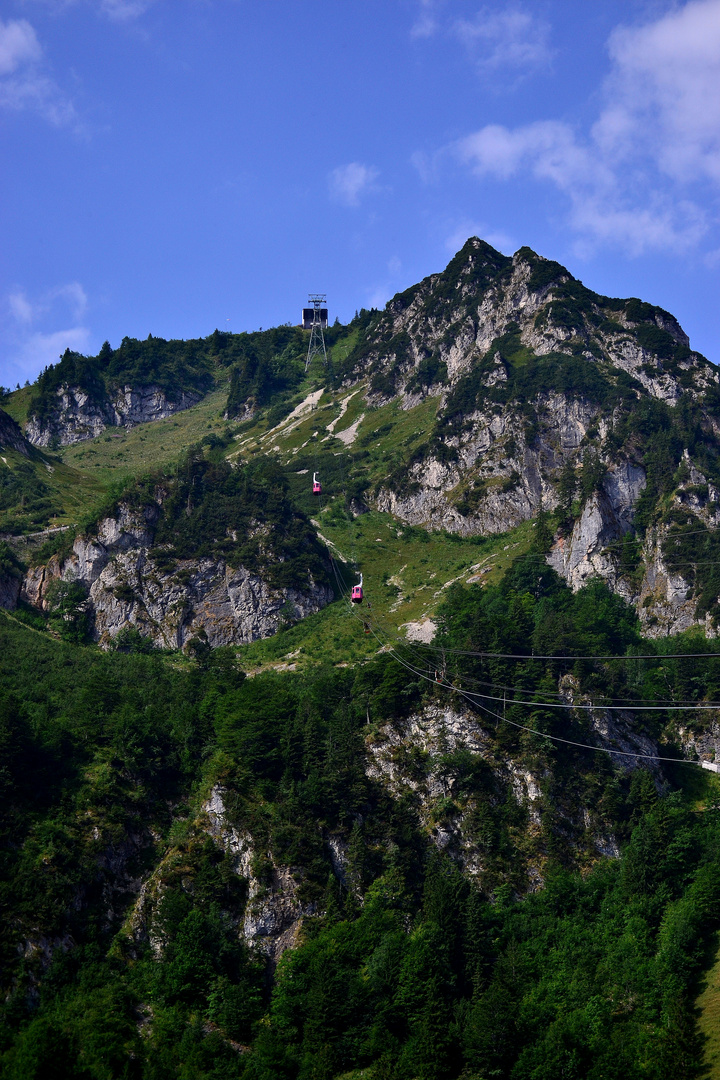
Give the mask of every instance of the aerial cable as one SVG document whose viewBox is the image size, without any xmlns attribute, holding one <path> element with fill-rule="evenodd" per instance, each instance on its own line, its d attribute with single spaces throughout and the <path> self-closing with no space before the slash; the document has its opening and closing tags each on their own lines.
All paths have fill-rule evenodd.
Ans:
<svg viewBox="0 0 720 1080">
<path fill-rule="evenodd" d="M 515 698 L 508 699 L 506 695 L 501 697 L 475 690 L 471 692 L 476 696 L 491 701 L 507 701 L 511 704 L 519 704 L 524 706 L 569 709 L 582 709 L 592 711 L 604 709 L 629 712 L 646 711 L 666 712 L 671 711 L 716 711 L 720 710 L 720 703 L 684 704 L 672 702 L 651 705 L 634 703 L 632 699 L 624 699 L 625 704 L 615 703 L 568 704 L 564 702 L 541 700 L 533 701 Z M 526 688 L 506 686 L 474 679 L 470 676 L 462 675 L 463 680 L 474 684 L 516 693 L 534 693 Z M 559 692 L 547 691 L 543 696 L 561 696 Z M 399 656 L 398 648 L 405 647 L 403 643 L 392 650 Z M 428 668 L 418 668 L 413 665 L 415 670 L 433 670 Z"/>
<path fill-rule="evenodd" d="M 703 658 L 720 658 L 720 652 L 686 653 L 625 654 L 621 655 L 584 655 L 516 654 L 500 653 L 485 651 L 478 651 L 436 646 L 429 643 L 415 642 L 415 647 L 431 649 L 436 652 L 444 651 L 449 654 L 488 658 L 522 660 L 526 661 L 537 660 L 571 661 L 586 660 L 601 660 L 606 661 L 619 660 L 624 661 L 648 659 L 653 660 Z"/>
<path fill-rule="evenodd" d="M 510 703 L 531 707 L 573 709 L 592 711 L 603 709 L 628 712 L 647 711 L 718 711 L 720 704 L 707 703 L 699 704 L 681 704 L 673 702 L 651 705 L 640 705 L 633 703 L 631 699 L 625 699 L 625 704 L 612 703 L 594 704 L 570 704 L 563 702 L 542 700 L 532 701 L 513 698 Z M 424 646 L 421 642 L 406 642 L 396 637 L 397 645 L 390 650 L 400 662 L 406 663 L 406 659 L 397 652 L 400 647 L 411 653 Z M 363 618 L 364 629 L 374 624 L 374 636 L 380 640 L 375 631 L 379 629 L 387 637 L 391 636 L 374 613 Z M 512 692 L 523 692 L 523 688 L 513 687 L 490 683 L 467 676 L 462 676 L 465 680 L 476 684 Z M 491 694 L 484 694 L 476 690 L 472 692 L 474 696 L 489 701 L 507 701 L 506 697 L 501 698 Z M 416 666 L 411 664 L 412 670 L 433 682 L 438 682 L 437 678 L 425 673 Z M 550 691 L 545 696 L 559 696 L 561 694 Z M 441 650 L 437 646 L 434 651 L 453 652 L 453 650 Z M 386 639 L 382 646 L 386 648 L 391 644 Z M 681 658 L 693 654 L 675 654 Z M 719 654 L 696 654 L 702 656 L 713 656 Z M 547 659 L 547 657 L 533 657 L 533 659 Z M 633 657 L 622 657 L 619 659 L 630 659 Z M 433 669 L 425 668 L 425 672 L 429 672 Z M 459 693 L 466 692 L 457 687 Z M 486 655 L 471 653 L 469 655 Z M 653 655 L 653 659 L 659 658 Z"/>
<path fill-rule="evenodd" d="M 690 765 L 701 766 L 702 762 L 681 758 L 681 759 L 658 755 L 650 755 L 616 750 L 591 745 L 538 731 L 525 725 L 517 723 L 479 703 L 474 701 L 474 695 L 444 681 L 441 685 L 456 692 L 489 715 L 520 730 L 524 731 L 541 738 L 593 751 L 619 756 L 630 757 L 640 760 L 662 761 Z M 418 671 L 398 656 L 390 648 L 389 652 L 406 668 L 427 681 L 437 685 L 436 681 Z M 376 640 L 382 640 L 375 634 Z"/>
<path fill-rule="evenodd" d="M 706 529 L 702 530 L 692 530 L 680 533 L 667 533 L 663 536 L 658 538 L 661 542 L 668 540 L 682 539 L 688 536 L 703 535 L 712 536 L 716 533 L 711 529 Z M 604 545 L 602 550 L 606 550 L 610 548 L 623 546 L 626 539 L 636 540 L 641 543 L 645 542 L 636 534 L 626 533 L 624 538 L 609 541 Z M 659 526 L 651 526 L 652 529 L 666 525 L 672 528 L 674 523 L 659 523 Z"/>
<path fill-rule="evenodd" d="M 616 654 L 607 655 L 575 654 L 514 654 L 464 649 L 414 640 L 412 644 L 413 648 L 430 650 L 437 653 L 442 652 L 452 655 L 459 655 L 493 659 L 573 661 L 584 660 L 620 661 L 637 660 L 691 659 L 720 657 L 720 649 L 716 652 L 690 653 Z M 396 632 L 386 630 L 387 634 L 403 644 L 410 643 L 405 639 L 401 639 Z"/>
<path fill-rule="evenodd" d="M 558 743 L 616 756 L 631 757 L 638 760 L 661 761 L 702 767 L 702 762 L 683 758 L 676 758 L 660 755 L 650 755 L 601 747 L 545 733 L 513 721 L 489 708 L 474 698 L 484 696 L 464 690 L 445 680 L 439 684 L 437 680 L 417 669 L 406 661 L 378 635 L 375 629 L 371 627 L 371 632 L 380 645 L 404 667 L 426 681 L 436 685 L 440 685 L 459 694 L 473 705 L 494 718 L 521 730 L 541 738 L 545 738 Z M 351 609 L 353 616 L 360 621 L 359 616 Z M 528 704 L 523 702 L 511 702 L 511 704 Z M 504 700 L 496 698 L 491 700 Z"/>
<path fill-rule="evenodd" d="M 591 708 L 606 708 L 636 710 L 686 710 L 703 709 L 707 710 L 720 709 L 720 703 L 707 702 L 697 704 L 687 699 L 676 701 L 661 699 L 662 704 L 652 705 L 635 705 L 632 698 L 617 698 L 607 704 L 587 706 Z M 534 693 L 526 687 L 517 687 L 477 678 L 464 672 L 462 677 L 466 682 L 492 689 L 507 691 L 511 693 Z M 379 629 L 395 640 L 398 648 L 403 648 L 412 654 L 425 645 L 421 642 L 410 642 L 388 633 L 377 619 Z M 562 697 L 561 692 L 546 690 L 543 695 L 547 697 Z M 522 702 L 526 704 L 547 704 L 552 707 L 552 702 L 538 702 L 534 703 Z M 444 653 L 452 653 L 450 649 L 438 648 L 437 651 Z M 416 660 L 416 663 L 422 664 L 422 660 Z M 700 654 L 704 655 L 717 655 L 715 654 Z M 677 654 L 683 656 L 688 654 Z"/>
</svg>

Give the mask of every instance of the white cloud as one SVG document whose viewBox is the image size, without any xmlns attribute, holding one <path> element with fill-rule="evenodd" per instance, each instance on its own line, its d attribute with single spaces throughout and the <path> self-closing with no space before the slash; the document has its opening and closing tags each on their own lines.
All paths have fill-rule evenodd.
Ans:
<svg viewBox="0 0 720 1080">
<path fill-rule="evenodd" d="M 72 104 L 42 68 L 43 54 L 33 27 L 25 20 L 0 21 L 0 107 L 15 111 L 30 110 L 38 113 L 56 126 L 77 125 L 77 115 Z"/>
<path fill-rule="evenodd" d="M 335 168 L 329 175 L 329 184 L 331 195 L 335 200 L 348 206 L 357 206 L 362 196 L 376 189 L 375 180 L 379 174 L 376 168 L 357 162 L 352 162 L 346 165 Z"/>
<path fill-rule="evenodd" d="M 152 0 L 101 0 L 100 7 L 101 12 L 115 21 L 127 21 L 138 17 L 143 14 L 149 7 Z"/>
<path fill-rule="evenodd" d="M 34 378 L 41 369 L 55 363 L 67 348 L 82 353 L 87 353 L 90 348 L 90 330 L 82 325 L 48 333 L 36 332 L 27 338 L 20 349 L 16 363 L 26 372 L 31 373 L 25 377 Z"/>
<path fill-rule="evenodd" d="M 88 307 L 88 297 L 80 282 L 74 281 L 53 287 L 36 299 L 30 299 L 22 289 L 13 290 L 6 299 L 3 333 L 5 358 L 0 363 L 0 383 L 10 385 L 30 379 L 34 380 L 41 369 L 56 362 L 66 348 L 84 353 L 91 352 L 91 330 L 82 323 Z M 58 324 L 67 328 L 55 330 Z"/>
<path fill-rule="evenodd" d="M 692 0 L 684 6 L 645 26 L 619 29 L 610 37 L 609 48 L 614 67 L 607 86 L 608 103 L 596 125 L 593 134 L 597 144 L 608 153 L 623 157 L 634 157 L 640 143 L 644 152 L 655 158 L 660 169 L 674 179 L 685 181 L 701 176 L 720 183 L 720 0 Z"/>
<path fill-rule="evenodd" d="M 10 294 L 8 298 L 8 305 L 11 313 L 16 322 L 26 325 L 33 321 L 34 313 L 33 306 L 22 291 Z"/>
<path fill-rule="evenodd" d="M 413 38 L 420 39 L 432 37 L 438 30 L 440 24 L 435 12 L 436 6 L 435 0 L 420 0 L 420 10 L 415 22 L 411 28 L 410 35 Z"/>
<path fill-rule="evenodd" d="M 481 70 L 490 71 L 512 68 L 526 74 L 549 65 L 552 55 L 549 45 L 549 27 L 547 23 L 522 6 L 512 6 L 500 11 L 485 7 L 481 9 L 473 19 L 460 19 L 453 24 L 452 31 L 468 49 Z"/>
<path fill-rule="evenodd" d="M 65 284 L 53 287 L 36 300 L 31 302 L 23 290 L 12 292 L 8 297 L 8 306 L 15 321 L 24 325 L 33 323 L 52 313 L 60 301 L 61 306 L 69 310 L 73 320 L 81 320 L 88 308 L 88 297 L 83 287 L 77 280 Z"/>
<path fill-rule="evenodd" d="M 13 72 L 22 64 L 29 62 L 38 61 L 41 57 L 42 51 L 33 28 L 26 20 L 11 20 L 4 24 L 0 19 L 0 75 L 4 76 Z"/>
<path fill-rule="evenodd" d="M 581 134 L 564 121 L 544 120 L 514 128 L 489 124 L 455 144 L 452 151 L 479 176 L 502 180 L 529 176 L 552 184 L 569 199 L 569 224 L 585 247 L 596 243 L 624 248 L 632 254 L 661 249 L 680 251 L 698 244 L 712 224 L 702 208 L 707 185 L 720 185 L 720 0 L 694 0 L 642 26 L 616 29 L 609 41 L 612 69 L 603 89 L 603 109 L 587 134 Z"/>
</svg>

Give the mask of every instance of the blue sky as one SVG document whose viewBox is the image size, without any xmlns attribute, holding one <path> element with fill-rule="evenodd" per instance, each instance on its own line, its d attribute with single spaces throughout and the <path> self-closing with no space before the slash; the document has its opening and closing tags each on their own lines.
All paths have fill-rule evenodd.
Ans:
<svg viewBox="0 0 720 1080">
<path fill-rule="evenodd" d="M 330 316 L 346 321 L 362 306 L 382 306 L 393 293 L 442 268 L 469 235 L 478 234 L 508 254 L 525 244 L 564 264 L 590 287 L 613 296 L 639 296 L 674 312 L 699 350 L 720 362 L 720 227 L 720 0 L 547 0 L 477 3 L 460 0 L 41 0 L 0 0 L 0 384 L 16 385 L 56 359 L 66 346 L 94 354 L 106 338 L 116 346 L 123 336 L 193 337 L 226 327 L 238 332 L 297 320 L 308 291 L 327 291 Z"/>
</svg>

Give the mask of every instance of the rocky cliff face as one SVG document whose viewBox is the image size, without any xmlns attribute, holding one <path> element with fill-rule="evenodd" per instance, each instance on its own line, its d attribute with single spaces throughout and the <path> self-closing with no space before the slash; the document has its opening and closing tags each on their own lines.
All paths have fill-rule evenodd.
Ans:
<svg viewBox="0 0 720 1080">
<path fill-rule="evenodd" d="M 348 363 L 347 383 L 361 376 L 369 381 L 368 403 L 378 405 L 396 396 L 407 409 L 429 394 L 438 400 L 437 418 L 423 448 L 376 490 L 376 505 L 410 523 L 469 535 L 503 532 L 545 511 L 564 519 L 548 560 L 576 589 L 598 574 L 626 598 L 638 604 L 647 627 L 655 634 L 684 628 L 696 621 L 692 584 L 678 573 L 668 573 L 662 562 L 657 532 L 649 533 L 641 553 L 645 573 L 629 574 L 619 555 L 622 538 L 634 535 L 637 508 L 644 492 L 643 524 L 663 517 L 662 498 L 709 525 L 718 492 L 702 456 L 718 457 L 718 371 L 690 347 L 685 333 L 670 313 L 637 300 L 610 299 L 591 292 L 561 267 L 523 248 L 511 259 L 472 238 L 445 270 L 393 299 L 373 321 Z M 673 450 L 658 452 L 660 430 Z M 682 496 L 683 484 L 696 494 Z M 691 479 L 680 478 L 681 464 Z"/>
<path fill-rule="evenodd" d="M 69 445 L 99 436 L 109 425 L 131 427 L 137 424 L 165 418 L 190 407 L 200 400 L 200 393 L 179 392 L 172 400 L 160 387 L 151 385 L 138 387 L 124 386 L 116 390 L 108 400 L 98 400 L 80 387 L 64 385 L 57 389 L 55 407 L 44 417 L 30 416 L 26 429 L 26 437 L 35 446 L 48 446 L 56 439 L 60 445 Z"/>
<path fill-rule="evenodd" d="M 0 608 L 11 611 L 15 610 L 20 595 L 22 584 L 22 576 L 19 574 L 12 573 L 0 568 Z"/>
<path fill-rule="evenodd" d="M 564 835 L 574 848 L 580 861 L 592 861 L 602 855 L 619 855 L 619 846 L 590 795 L 577 790 L 568 800 L 549 769 L 529 752 L 508 752 L 507 746 L 497 747 L 496 735 L 481 714 L 463 706 L 431 706 L 403 721 L 390 721 L 368 739 L 368 775 L 385 787 L 394 798 L 402 798 L 415 807 L 421 826 L 439 850 L 445 851 L 486 889 L 492 879 L 493 845 L 499 838 L 484 837 L 482 824 L 489 810 L 480 800 L 465 795 L 463 770 L 472 754 L 475 770 L 484 769 L 487 805 L 496 807 L 511 799 L 517 807 L 511 831 L 505 842 L 518 844 L 517 865 L 526 889 L 541 887 L 544 872 L 546 831 L 552 814 L 552 829 Z M 589 719 L 590 741 L 613 755 L 597 755 L 600 767 L 627 773 L 641 765 L 651 770 L 657 787 L 663 791 L 665 784 L 657 763 L 628 755 L 658 755 L 657 745 L 636 730 L 632 715 L 605 709 L 587 709 L 588 701 L 578 693 L 576 681 L 567 675 L 559 683 L 560 702 L 578 708 L 574 719 Z"/>
<path fill-rule="evenodd" d="M 108 647 L 123 629 L 134 628 L 160 648 L 182 648 L 194 637 L 212 646 L 241 644 L 276 633 L 278 629 L 324 607 L 332 598 L 331 589 L 308 578 L 307 588 L 273 588 L 258 574 L 241 566 L 231 567 L 225 558 L 178 559 L 169 569 L 161 549 L 153 548 L 155 530 L 162 508 L 157 501 L 137 510 L 121 504 L 116 514 L 99 521 L 96 535 L 76 538 L 69 558 L 53 557 L 48 564 L 29 570 L 22 585 L 22 598 L 40 609 L 48 608 L 48 591 L 53 581 L 78 582 L 87 590 L 87 610 L 91 617 L 93 638 Z"/>
<path fill-rule="evenodd" d="M 264 959 L 272 971 L 285 950 L 296 945 L 305 918 L 318 912 L 315 904 L 302 902 L 297 896 L 304 875 L 301 869 L 276 864 L 271 854 L 260 849 L 250 833 L 232 824 L 226 805 L 228 793 L 222 786 L 216 785 L 190 826 L 185 843 L 187 849 L 208 837 L 228 858 L 231 871 L 242 885 L 237 904 L 229 914 L 237 931 L 255 954 Z M 160 914 L 163 896 L 167 888 L 180 880 L 182 889 L 193 892 L 193 882 L 187 871 L 186 861 L 176 846 L 171 846 L 152 872 L 136 890 L 137 898 L 126 922 L 125 932 L 136 946 L 147 941 L 157 958 L 161 956 L 166 944 Z"/>
<path fill-rule="evenodd" d="M 8 449 L 15 450 L 27 457 L 29 453 L 28 444 L 19 426 L 7 413 L 0 409 L 0 449 Z"/>
<path fill-rule="evenodd" d="M 388 389 L 409 396 L 454 385 L 480 361 L 490 359 L 483 380 L 487 387 L 506 380 L 503 339 L 509 332 L 526 351 L 523 361 L 556 353 L 581 357 L 586 363 L 620 370 L 633 377 L 647 394 L 675 405 L 686 392 L 696 396 L 719 381 L 713 365 L 689 348 L 688 337 L 670 313 L 637 300 L 616 300 L 591 292 L 560 266 L 522 247 L 511 260 L 473 237 L 442 274 L 433 275 L 390 301 L 380 319 L 370 328 L 361 347 L 350 360 L 353 370 L 372 377 L 371 393 L 386 398 Z"/>
</svg>

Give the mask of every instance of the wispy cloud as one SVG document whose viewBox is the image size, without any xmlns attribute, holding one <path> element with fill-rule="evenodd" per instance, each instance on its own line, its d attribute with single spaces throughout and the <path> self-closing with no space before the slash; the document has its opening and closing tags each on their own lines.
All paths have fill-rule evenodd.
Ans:
<svg viewBox="0 0 720 1080">
<path fill-rule="evenodd" d="M 552 58 L 552 52 L 549 45 L 550 25 L 531 11 L 521 6 L 512 6 L 499 11 L 484 6 L 472 19 L 459 19 L 451 26 L 451 31 L 465 46 L 481 71 L 492 73 L 500 69 L 512 69 L 516 76 L 527 74 L 548 66 Z"/>
<path fill-rule="evenodd" d="M 583 248 L 597 244 L 619 247 L 633 254 L 660 249 L 680 251 L 696 246 L 712 225 L 702 207 L 708 186 L 718 190 L 720 172 L 720 0 L 694 0 L 641 26 L 617 28 L 608 42 L 612 68 L 603 90 L 603 106 L 591 129 L 584 134 L 563 121 L 549 119 L 513 128 L 489 124 L 453 145 L 452 152 L 479 176 L 506 180 L 530 176 L 549 183 L 565 195 L 569 203 L 568 222 Z"/>
<path fill-rule="evenodd" d="M 34 29 L 26 19 L 4 21 L 0 20 L 0 107 L 14 111 L 29 110 L 39 114 L 56 126 L 78 126 L 77 113 L 72 103 L 45 70 L 43 52 Z"/>
<path fill-rule="evenodd" d="M 461 43 L 481 74 L 494 75 L 501 71 L 515 83 L 522 77 L 549 66 L 553 54 L 550 45 L 550 24 L 528 7 L 519 2 L 503 7 L 486 5 L 478 9 L 474 15 L 458 18 L 442 17 L 440 0 L 419 0 L 419 10 L 410 31 L 411 39 L 424 39 L 440 35 L 452 38 Z"/>
<path fill-rule="evenodd" d="M 47 333 L 36 331 L 31 334 L 19 345 L 9 365 L 8 385 L 12 385 L 13 381 L 23 383 L 27 378 L 32 382 L 44 368 L 57 362 L 67 348 L 84 354 L 90 351 L 90 331 L 87 327 L 77 326 Z"/>
<path fill-rule="evenodd" d="M 42 51 L 34 30 L 30 23 L 24 20 L 11 20 L 6 23 L 0 22 L 0 75 L 5 76 L 14 72 L 22 65 L 40 60 Z"/>
<path fill-rule="evenodd" d="M 436 0 L 420 0 L 420 9 L 410 31 L 411 38 L 419 39 L 432 37 L 440 28 L 440 24 L 437 13 L 438 4 Z"/>
<path fill-rule="evenodd" d="M 113 20 L 120 22 L 125 22 L 136 18 L 143 14 L 150 7 L 153 0 L 101 0 L 99 7 L 101 12 Z"/>
<path fill-rule="evenodd" d="M 604 152 L 622 160 L 635 157 L 639 148 L 654 160 L 663 172 L 677 180 L 688 181 L 700 176 L 720 183 L 720 0 L 693 0 L 682 7 L 647 25 L 634 28 L 618 28 L 610 38 L 609 47 L 613 70 L 607 85 L 608 102 L 593 131 L 594 140 Z"/>
<path fill-rule="evenodd" d="M 0 383 L 7 385 L 34 379 L 42 368 L 56 362 L 66 348 L 85 353 L 91 350 L 91 330 L 83 324 L 88 307 L 88 298 L 82 285 L 77 280 L 52 287 L 37 298 L 29 298 L 23 289 L 15 289 L 6 298 L 2 320 L 5 357 L 0 363 Z M 56 330 L 58 324 L 66 328 Z"/>
<path fill-rule="evenodd" d="M 347 206 L 357 206 L 365 195 L 377 189 L 375 182 L 379 174 L 378 170 L 374 167 L 357 162 L 352 162 L 332 170 L 329 177 L 329 185 L 331 196 L 337 201 Z"/>
<path fill-rule="evenodd" d="M 38 3 L 57 11 L 82 4 L 94 9 L 100 14 L 106 16 L 115 22 L 128 22 L 142 16 L 157 0 L 34 0 Z"/>
<path fill-rule="evenodd" d="M 82 319 L 88 309 L 88 297 L 82 285 L 78 281 L 74 281 L 54 287 L 32 302 L 23 290 L 16 290 L 9 295 L 8 302 L 11 313 L 18 323 L 29 324 L 40 320 L 51 313 L 59 304 L 68 309 L 74 321 Z"/>
</svg>

